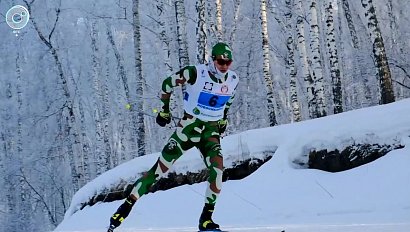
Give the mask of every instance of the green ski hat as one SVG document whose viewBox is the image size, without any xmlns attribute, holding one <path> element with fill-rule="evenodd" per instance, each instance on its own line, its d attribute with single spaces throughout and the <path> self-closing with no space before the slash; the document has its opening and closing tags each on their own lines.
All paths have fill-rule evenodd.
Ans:
<svg viewBox="0 0 410 232">
<path fill-rule="evenodd" d="M 223 59 L 227 59 L 232 60 L 232 51 L 229 46 L 225 43 L 220 42 L 216 44 L 215 44 L 212 49 L 212 59 L 215 60 L 215 59 L 220 57 Z"/>
</svg>

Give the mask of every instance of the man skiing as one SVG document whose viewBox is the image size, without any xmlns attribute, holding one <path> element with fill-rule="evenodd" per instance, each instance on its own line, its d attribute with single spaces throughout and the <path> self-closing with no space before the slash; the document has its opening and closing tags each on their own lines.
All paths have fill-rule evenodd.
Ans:
<svg viewBox="0 0 410 232">
<path fill-rule="evenodd" d="M 199 231 L 220 231 L 219 226 L 212 220 L 212 216 L 217 198 L 221 190 L 223 169 L 223 157 L 221 153 L 220 136 L 227 128 L 227 112 L 234 98 L 236 89 L 239 79 L 236 73 L 229 69 L 232 62 L 232 51 L 226 43 L 217 43 L 212 49 L 212 61 L 207 64 L 201 64 L 194 66 L 187 66 L 163 81 L 161 98 L 162 109 L 157 116 L 156 121 L 162 128 L 171 122 L 171 113 L 169 107 L 170 97 L 175 86 L 185 86 L 183 101 L 184 115 L 163 149 L 159 158 L 152 168 L 136 181 L 130 194 L 110 219 L 110 225 L 108 232 L 113 231 L 127 217 L 136 201 L 143 195 L 147 193 L 152 185 L 160 178 L 165 175 L 176 160 L 186 151 L 195 146 L 201 152 L 203 160 L 209 171 L 208 186 L 205 197 L 205 204 L 199 219 Z"/>
</svg>

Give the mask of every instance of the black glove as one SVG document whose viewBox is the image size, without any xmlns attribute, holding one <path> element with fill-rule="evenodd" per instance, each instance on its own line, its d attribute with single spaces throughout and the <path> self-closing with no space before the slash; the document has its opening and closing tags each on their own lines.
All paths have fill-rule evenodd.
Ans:
<svg viewBox="0 0 410 232">
<path fill-rule="evenodd" d="M 163 127 L 170 123 L 171 121 L 171 114 L 169 111 L 168 113 L 164 112 L 160 111 L 162 112 L 159 112 L 156 118 L 156 120 L 157 124 L 161 126 L 162 127 Z"/>
<path fill-rule="evenodd" d="M 220 119 L 218 122 L 219 133 L 222 134 L 225 132 L 228 124 L 228 120 L 226 119 Z"/>
</svg>

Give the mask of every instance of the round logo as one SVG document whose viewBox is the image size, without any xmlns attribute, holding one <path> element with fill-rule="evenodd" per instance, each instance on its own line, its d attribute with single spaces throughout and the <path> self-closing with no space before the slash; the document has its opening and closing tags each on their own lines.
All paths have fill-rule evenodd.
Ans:
<svg viewBox="0 0 410 232">
<path fill-rule="evenodd" d="M 27 24 L 29 20 L 29 13 L 27 9 L 23 6 L 19 5 L 15 5 L 17 6 L 13 6 L 11 9 L 10 8 L 6 14 L 6 21 L 7 23 L 12 29 L 19 30 L 25 27 Z"/>
<path fill-rule="evenodd" d="M 200 110 L 196 107 L 193 109 L 193 113 L 196 115 L 199 115 L 200 114 Z"/>
</svg>

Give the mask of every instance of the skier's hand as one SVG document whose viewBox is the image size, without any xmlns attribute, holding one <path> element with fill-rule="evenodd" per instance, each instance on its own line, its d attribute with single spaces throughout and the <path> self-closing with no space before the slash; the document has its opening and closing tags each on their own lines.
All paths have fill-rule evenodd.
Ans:
<svg viewBox="0 0 410 232">
<path fill-rule="evenodd" d="M 156 118 L 156 120 L 157 124 L 161 126 L 162 127 L 163 127 L 170 123 L 171 121 L 171 114 L 170 112 L 166 112 L 160 111 L 162 112 L 159 112 Z"/>
<path fill-rule="evenodd" d="M 219 133 L 222 134 L 225 132 L 228 124 L 228 120 L 226 119 L 220 119 L 218 122 Z"/>
</svg>

